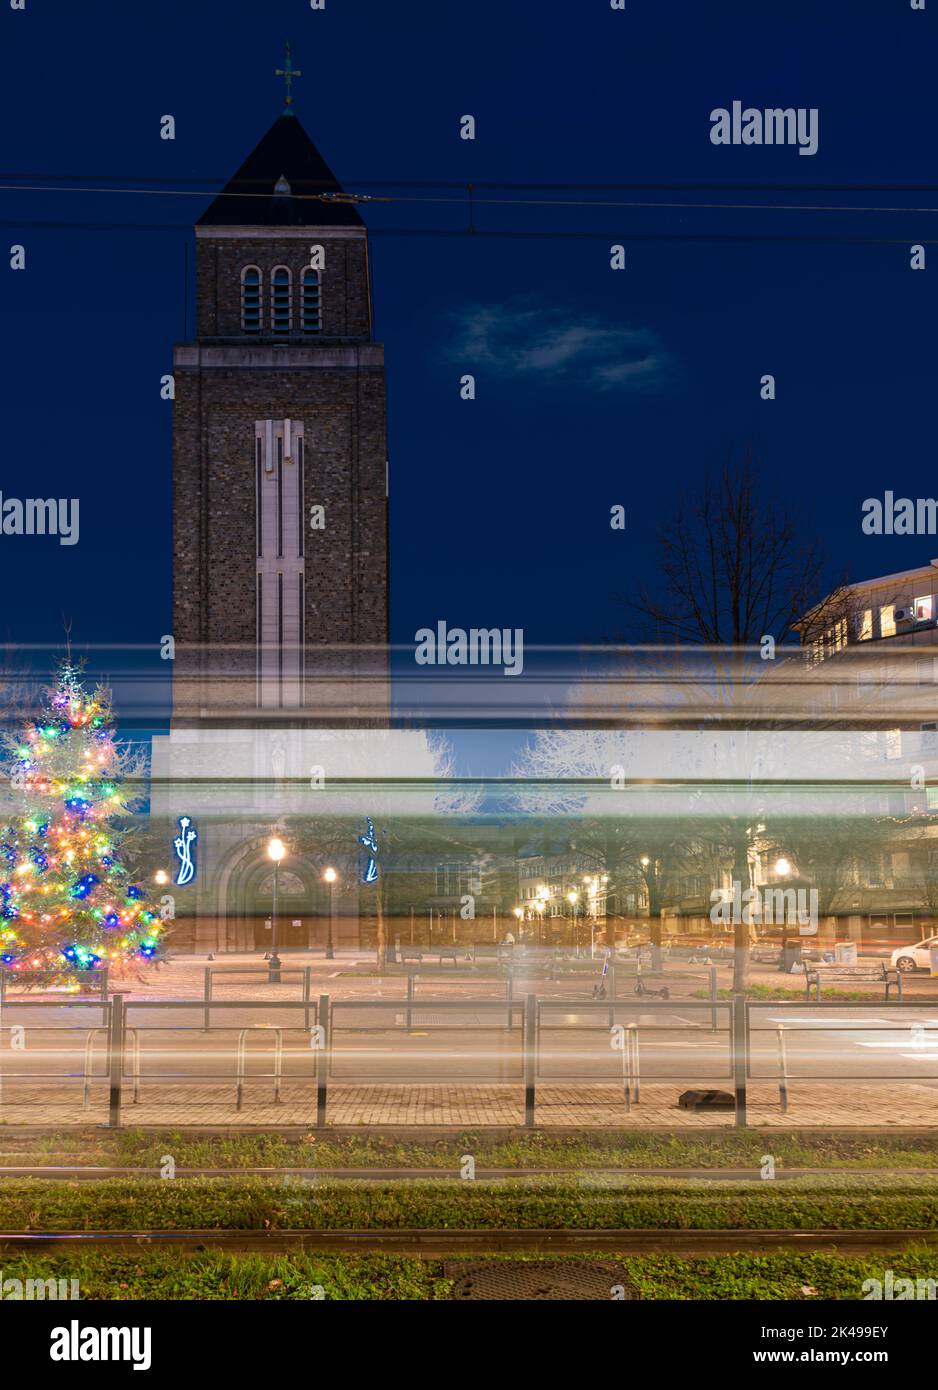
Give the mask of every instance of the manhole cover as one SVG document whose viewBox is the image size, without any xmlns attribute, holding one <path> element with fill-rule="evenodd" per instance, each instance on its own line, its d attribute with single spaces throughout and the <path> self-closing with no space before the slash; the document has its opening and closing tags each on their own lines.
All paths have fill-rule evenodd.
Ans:
<svg viewBox="0 0 938 1390">
<path fill-rule="evenodd" d="M 477 1263 L 449 1261 L 445 1266 L 445 1275 L 455 1281 L 450 1295 L 453 1300 L 557 1301 L 634 1300 L 641 1297 L 622 1267 L 614 1262 L 574 1260 L 534 1261 L 491 1260 Z"/>
</svg>

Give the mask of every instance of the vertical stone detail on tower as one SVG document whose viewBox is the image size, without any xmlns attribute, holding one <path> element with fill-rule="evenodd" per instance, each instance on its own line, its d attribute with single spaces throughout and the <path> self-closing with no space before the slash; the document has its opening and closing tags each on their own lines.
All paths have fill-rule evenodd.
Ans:
<svg viewBox="0 0 938 1390">
<path fill-rule="evenodd" d="M 262 708 L 295 708 L 303 706 L 305 625 L 304 512 L 304 428 L 301 422 L 268 420 L 255 422 L 255 452 L 257 564 L 257 705 Z"/>
</svg>

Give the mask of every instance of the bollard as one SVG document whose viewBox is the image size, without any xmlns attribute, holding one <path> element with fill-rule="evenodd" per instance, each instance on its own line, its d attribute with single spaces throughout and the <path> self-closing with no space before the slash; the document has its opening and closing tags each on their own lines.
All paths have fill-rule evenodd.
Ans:
<svg viewBox="0 0 938 1390">
<path fill-rule="evenodd" d="M 536 1071 L 535 1067 L 536 1051 L 537 1007 L 536 995 L 528 994 L 525 998 L 523 1037 L 522 1041 L 524 1068 L 524 1104 L 525 1110 L 524 1127 L 533 1128 L 535 1121 L 536 1093 Z"/>
<path fill-rule="evenodd" d="M 717 1000 L 718 996 L 717 985 L 717 969 L 714 965 L 709 968 L 710 980 L 711 1020 L 710 1032 L 716 1032 L 717 1028 Z"/>
<path fill-rule="evenodd" d="M 125 1012 L 124 1000 L 122 994 L 114 994 L 110 1006 L 110 1024 L 108 1036 L 109 1076 L 109 1128 L 119 1128 L 121 1121 L 121 1097 L 124 1060 Z"/>
<path fill-rule="evenodd" d="M 210 1028 L 210 1005 L 212 990 L 211 967 L 206 965 L 204 973 L 204 997 L 203 1020 L 203 1031 L 208 1032 Z"/>
<path fill-rule="evenodd" d="M 745 995 L 735 994 L 733 1000 L 732 1036 L 735 1084 L 735 1126 L 741 1128 L 747 1126 L 747 1096 L 746 1092 L 748 1068 L 747 1043 L 747 1009 Z"/>
<path fill-rule="evenodd" d="M 406 1011 L 405 1020 L 406 1027 L 409 1031 L 412 1026 L 412 1017 L 411 1006 L 414 1000 L 415 994 L 415 976 L 414 972 L 409 972 L 407 977 L 406 986 L 407 1007 Z"/>
<path fill-rule="evenodd" d="M 507 1010 L 506 1025 L 510 1034 L 513 1024 L 513 1011 L 511 1006 L 513 997 L 513 972 L 511 964 L 509 964 L 506 981 L 506 999 L 508 1006 Z"/>
<path fill-rule="evenodd" d="M 317 1022 L 321 1029 L 322 1046 L 317 1057 L 317 1091 L 316 1124 L 318 1128 L 324 1128 L 326 1123 L 328 1092 L 328 1077 L 331 1042 L 331 1022 L 330 999 L 328 995 L 319 996 L 317 1015 Z"/>
</svg>

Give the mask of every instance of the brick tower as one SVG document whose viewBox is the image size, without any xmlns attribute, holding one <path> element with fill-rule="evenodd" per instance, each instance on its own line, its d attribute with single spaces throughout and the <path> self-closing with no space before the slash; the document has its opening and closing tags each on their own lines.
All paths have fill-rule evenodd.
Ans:
<svg viewBox="0 0 938 1390">
<path fill-rule="evenodd" d="M 289 105 L 196 225 L 196 340 L 176 345 L 174 357 L 174 553 L 175 723 L 382 723 L 386 694 L 383 646 L 387 641 L 387 472 L 383 346 L 373 341 L 368 243 L 365 225 L 295 115 Z"/>
</svg>

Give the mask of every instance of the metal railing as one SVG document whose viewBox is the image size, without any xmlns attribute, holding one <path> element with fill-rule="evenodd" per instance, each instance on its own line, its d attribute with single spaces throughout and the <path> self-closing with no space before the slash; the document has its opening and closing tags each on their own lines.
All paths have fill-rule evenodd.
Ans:
<svg viewBox="0 0 938 1390">
<path fill-rule="evenodd" d="M 655 1083 L 715 1081 L 735 1082 L 734 1053 L 735 1034 L 733 1005 L 730 1001 L 694 1000 L 640 1002 L 624 999 L 605 1001 L 537 1000 L 536 1005 L 536 1025 L 534 1031 L 536 1077 L 556 1083 L 561 1080 L 594 1082 L 608 1078 L 597 1078 L 595 1071 L 547 1075 L 542 1064 L 544 1038 L 552 1033 L 569 1034 L 572 1029 L 582 1032 L 596 1031 L 609 1038 L 610 1052 L 621 1054 L 621 1077 L 626 1110 L 641 1100 L 641 1038 L 683 1031 L 673 1023 L 648 1023 L 643 1016 L 673 1016 L 676 1009 L 682 1014 L 688 1011 L 709 1015 L 709 1028 L 703 1024 L 693 1030 L 701 1039 L 701 1051 L 709 1051 L 709 1039 L 717 1030 L 717 1017 L 720 1012 L 726 1013 L 727 1048 L 725 1056 L 715 1067 L 708 1064 L 691 1068 L 685 1063 L 679 1072 L 664 1072 L 657 1068 L 653 1078 Z M 557 1025 L 544 1020 L 552 1011 L 577 1010 L 574 1014 Z M 606 1016 L 605 1024 L 577 1022 L 578 1014 Z M 628 1018 L 628 1011 L 641 1010 L 642 1018 Z"/>
<path fill-rule="evenodd" d="M 212 1011 L 231 1020 L 209 1026 L 175 1021 L 182 1015 L 202 1013 L 200 1000 L 127 1000 L 118 994 L 106 1003 L 106 1023 L 11 1023 L 46 1008 L 82 1015 L 101 1006 L 94 1000 L 7 1001 L 0 1030 L 0 1108 L 10 1085 L 35 1082 L 82 1083 L 82 1110 L 89 1110 L 95 1082 L 107 1083 L 109 1127 L 120 1127 L 128 1076 L 133 1105 L 139 1104 L 144 1088 L 188 1085 L 234 1086 L 235 1111 L 243 1111 L 247 1086 L 272 1083 L 274 1104 L 281 1104 L 287 1080 L 315 1089 L 309 1100 L 318 1128 L 326 1125 L 330 1088 L 333 1084 L 401 1084 L 400 1062 L 415 1061 L 403 1084 L 415 1084 L 415 1072 L 425 1071 L 431 1083 L 521 1085 L 526 1127 L 534 1126 L 541 1085 L 612 1083 L 620 1087 L 626 1113 L 641 1103 L 642 1083 L 667 1086 L 674 1083 L 731 1082 L 736 1126 L 746 1126 L 749 1083 L 777 1085 L 781 1112 L 788 1113 L 791 1084 L 938 1081 L 936 1067 L 925 1071 L 938 1030 L 915 1018 L 928 1010 L 919 1002 L 827 1001 L 806 1003 L 716 999 L 661 1001 L 627 998 L 599 1000 L 513 997 L 507 980 L 505 998 L 415 999 L 411 978 L 406 999 L 333 1000 L 327 995 L 297 1000 L 212 1000 Z M 900 1072 L 887 1059 L 874 1056 L 866 1072 L 858 1075 L 856 1054 L 846 1047 L 840 1072 L 810 1049 L 792 1062 L 791 1039 L 832 1030 L 906 1036 L 912 1051 L 922 1050 L 922 1063 Z M 25 1027 L 55 1039 L 49 1055 L 62 1058 L 58 1038 L 82 1034 L 82 1070 L 22 1069 L 20 1052 L 15 1067 L 4 1066 L 3 1038 Z M 233 1070 L 224 1070 L 228 1048 L 183 1050 L 181 1070 L 144 1070 L 146 1037 L 169 1034 L 176 1041 L 191 1036 L 208 1039 L 230 1034 Z M 272 1069 L 249 1070 L 250 1057 L 271 1057 Z M 96 1045 L 105 1039 L 103 1074 L 95 1071 Z M 311 1051 L 314 1057 L 288 1078 L 285 1058 L 295 1065 Z M 272 1042 L 272 1053 L 251 1052 L 251 1042 Z M 688 1035 L 700 1042 L 697 1056 L 687 1055 Z M 252 1024 L 243 1016 L 262 1009 L 265 1021 Z M 287 1052 L 286 1035 L 295 1034 L 303 1044 Z M 485 1033 L 495 1041 L 490 1054 L 479 1048 Z M 303 1016 L 303 1026 L 291 1024 L 288 1012 Z M 200 1067 L 200 1051 L 218 1065 Z M 868 1022 L 871 1012 L 891 1015 Z M 442 1037 L 449 1051 L 436 1050 Z"/>
<path fill-rule="evenodd" d="M 247 976 L 262 975 L 268 982 L 270 978 L 269 966 L 252 966 L 206 966 L 204 972 L 203 995 L 203 1024 L 206 1031 L 210 1028 L 211 1009 L 219 1002 L 214 997 L 214 984 L 216 976 L 234 975 Z M 301 1001 L 305 1006 L 305 1026 L 309 1027 L 309 1018 L 312 983 L 312 966 L 280 966 L 278 973 L 280 978 L 277 983 L 281 983 L 284 976 L 293 975 L 302 978 Z"/>
<path fill-rule="evenodd" d="M 242 1108 L 244 1086 L 246 1073 L 247 1041 L 250 1033 L 265 1030 L 271 1030 L 275 1040 L 274 1065 L 274 1104 L 281 1103 L 283 1055 L 283 1028 L 268 1024 L 261 1024 L 254 1027 L 245 1027 L 240 1030 L 238 1040 L 236 1087 L 236 1108 L 239 1112 Z"/>
<path fill-rule="evenodd" d="M 0 963 L 0 1012 L 7 1003 L 31 1002 L 35 1003 L 92 1003 L 88 998 L 60 991 L 57 995 L 50 997 L 49 990 L 27 988 L 31 982 L 41 983 L 43 977 L 38 972 L 15 970 Z M 102 1010 L 102 1020 L 106 1020 L 109 969 L 105 966 L 98 970 L 77 973 L 75 978 L 80 985 L 93 984 Z M 11 988 L 27 986 L 23 991 L 25 999 L 10 999 Z"/>
<path fill-rule="evenodd" d="M 810 1072 L 793 1072 L 789 1063 L 787 1040 L 793 1035 L 807 1033 L 831 1034 L 830 1023 L 805 1023 L 801 1018 L 790 1021 L 774 1020 L 779 1098 L 782 1111 L 787 1113 L 789 1106 L 789 1083 L 794 1081 L 807 1083 L 848 1081 L 852 1084 L 907 1083 L 911 1081 L 938 1081 L 938 1070 L 927 1073 L 917 1070 L 913 1078 L 907 1073 L 896 1074 L 877 1070 L 875 1075 L 865 1077 L 839 1072 L 821 1072 L 814 1066 Z M 909 1038 L 909 1045 L 912 1050 L 928 1046 L 925 1040 L 930 1032 L 934 1040 L 930 1045 L 938 1052 L 938 1023 L 930 1030 L 925 1024 L 883 1023 L 867 1024 L 859 1020 L 847 1020 L 851 1033 L 901 1034 Z M 818 1012 L 850 1010 L 863 1010 L 874 1006 L 875 1002 L 859 1004 L 855 1001 L 824 1000 L 815 1003 Z M 747 1027 L 747 1074 L 751 1080 L 763 1081 L 772 1079 L 751 1070 L 751 1033 L 770 1030 L 752 1029 L 750 1022 Z M 902 1000 L 888 1003 L 889 1009 L 921 1012 L 921 1005 L 914 1001 Z"/>
<path fill-rule="evenodd" d="M 56 1035 L 81 1033 L 85 1037 L 83 1070 L 80 1074 L 60 1071 L 24 1070 L 18 1066 L 14 1079 L 5 1071 L 3 1064 L 5 1050 L 0 1041 L 0 1105 L 3 1099 L 7 1084 L 17 1084 L 22 1081 L 33 1082 L 53 1081 L 61 1083 L 82 1080 L 83 1109 L 86 1103 L 92 1066 L 91 1050 L 95 1036 L 105 1036 L 107 1040 L 107 1059 L 110 1068 L 113 1035 L 112 1026 L 114 1001 L 70 998 L 51 1001 L 38 997 L 28 999 L 5 1000 L 0 1008 L 0 1019 L 4 1020 L 0 1029 L 0 1040 L 6 1035 L 10 1035 L 10 1050 L 26 1053 L 25 1040 L 27 1031 Z M 22 1017 L 29 1018 L 36 1010 L 50 1008 L 66 1011 L 102 1010 L 104 1021 L 102 1025 L 88 1027 L 87 1023 L 42 1024 L 7 1022 L 8 1018 Z M 22 1044 L 16 1048 L 14 1037 Z"/>
</svg>

